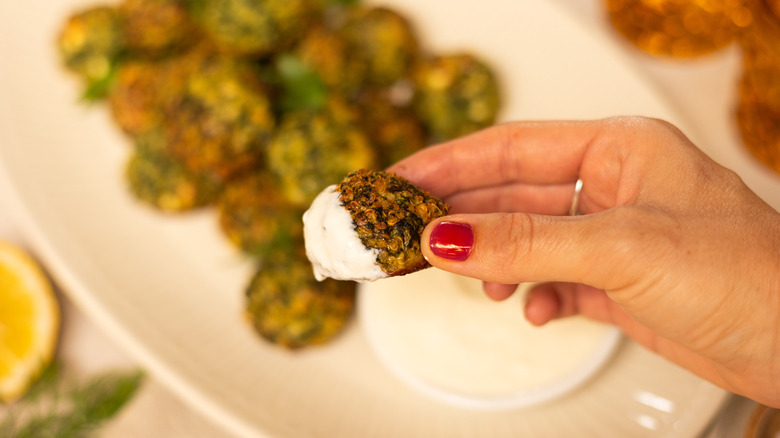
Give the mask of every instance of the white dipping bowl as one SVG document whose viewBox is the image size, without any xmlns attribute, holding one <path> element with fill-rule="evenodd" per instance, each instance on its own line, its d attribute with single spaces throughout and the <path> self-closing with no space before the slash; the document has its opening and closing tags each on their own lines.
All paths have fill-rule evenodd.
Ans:
<svg viewBox="0 0 780 438">
<path fill-rule="evenodd" d="M 542 327 L 536 327 L 527 322 L 523 314 L 524 288 L 505 301 L 497 302 L 486 298 L 478 281 L 432 268 L 409 275 L 359 285 L 358 306 L 359 320 L 375 353 L 392 374 L 420 393 L 445 403 L 464 408 L 482 410 L 520 409 L 551 401 L 577 388 L 591 378 L 606 364 L 622 338 L 620 329 L 579 317 L 573 317 L 554 321 Z"/>
</svg>

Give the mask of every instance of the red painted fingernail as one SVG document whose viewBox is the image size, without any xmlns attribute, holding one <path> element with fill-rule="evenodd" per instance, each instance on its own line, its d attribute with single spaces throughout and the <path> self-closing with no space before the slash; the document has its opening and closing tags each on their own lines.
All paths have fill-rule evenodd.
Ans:
<svg viewBox="0 0 780 438">
<path fill-rule="evenodd" d="M 451 222 L 441 222 L 435 226 L 431 233 L 429 243 L 432 252 L 437 256 L 448 260 L 459 261 L 463 261 L 467 259 L 471 253 L 474 242 L 474 234 L 470 225 L 461 223 Z"/>
</svg>

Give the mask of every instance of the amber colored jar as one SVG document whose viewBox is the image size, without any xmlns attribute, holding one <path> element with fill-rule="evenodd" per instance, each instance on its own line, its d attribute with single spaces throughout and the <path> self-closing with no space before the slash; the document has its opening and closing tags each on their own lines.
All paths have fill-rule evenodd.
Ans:
<svg viewBox="0 0 780 438">
<path fill-rule="evenodd" d="M 675 58 L 691 58 L 715 52 L 731 44 L 740 31 L 751 22 L 750 12 L 745 3 L 753 0 L 604 0 L 609 19 L 615 29 L 640 49 L 650 54 Z"/>
<path fill-rule="evenodd" d="M 740 34 L 739 41 L 743 51 L 743 70 L 740 82 L 739 95 L 736 112 L 737 123 L 746 148 L 765 165 L 780 173 L 780 0 L 752 0 L 750 4 L 753 17 L 752 24 Z"/>
</svg>

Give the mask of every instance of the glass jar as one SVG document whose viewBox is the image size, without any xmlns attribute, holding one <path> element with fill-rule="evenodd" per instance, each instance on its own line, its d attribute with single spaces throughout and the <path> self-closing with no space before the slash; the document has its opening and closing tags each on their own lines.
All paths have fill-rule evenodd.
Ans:
<svg viewBox="0 0 780 438">
<path fill-rule="evenodd" d="M 739 85 L 739 92 L 736 113 L 736 119 L 745 147 L 760 161 L 780 174 L 780 0 L 752 0 L 750 5 L 754 22 L 740 34 L 739 40 L 743 53 L 743 70 Z"/>
</svg>

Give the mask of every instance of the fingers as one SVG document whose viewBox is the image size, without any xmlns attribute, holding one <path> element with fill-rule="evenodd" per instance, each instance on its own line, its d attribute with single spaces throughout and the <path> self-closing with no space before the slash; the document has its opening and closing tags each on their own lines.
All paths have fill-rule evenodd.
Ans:
<svg viewBox="0 0 780 438">
<path fill-rule="evenodd" d="M 577 178 L 583 155 L 591 141 L 600 129 L 600 124 L 591 122 L 518 122 L 492 127 L 468 136 L 424 149 L 387 169 L 406 178 L 443 199 L 453 194 L 478 188 L 519 182 L 539 184 L 557 184 L 574 182 Z"/>
<path fill-rule="evenodd" d="M 574 184 L 561 184 L 538 186 L 520 183 L 514 183 L 493 187 L 480 188 L 455 194 L 445 199 L 448 204 L 452 206 L 451 213 L 482 213 L 505 212 L 524 212 L 536 214 L 559 215 L 567 214 L 572 201 L 574 190 Z"/>
<path fill-rule="evenodd" d="M 638 256 L 647 262 L 663 258 L 669 249 L 664 244 L 674 244 L 674 233 L 666 228 L 662 220 L 657 223 L 647 219 L 652 213 L 634 211 L 626 207 L 584 216 L 546 216 L 523 213 L 457 214 L 438 219 L 427 226 L 422 237 L 422 252 L 432 265 L 448 271 L 493 283 L 510 284 L 557 281 L 586 284 L 604 290 L 624 289 L 635 284 L 640 279 L 650 280 L 647 265 L 634 263 Z"/>
<path fill-rule="evenodd" d="M 616 313 L 625 313 L 601 290 L 580 284 L 568 283 L 542 283 L 531 288 L 527 293 L 526 299 L 525 314 L 528 321 L 535 325 L 543 325 L 554 319 L 577 315 L 581 315 L 602 322 L 615 324 L 616 320 Z"/>
<path fill-rule="evenodd" d="M 504 284 L 487 282 L 483 282 L 483 289 L 486 295 L 490 298 L 496 301 L 501 301 L 506 299 L 510 297 L 516 290 L 518 286 L 517 284 Z"/>
</svg>

